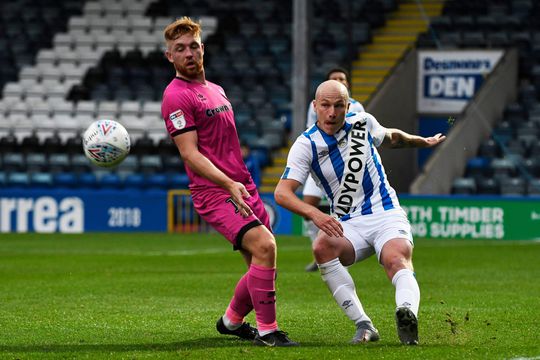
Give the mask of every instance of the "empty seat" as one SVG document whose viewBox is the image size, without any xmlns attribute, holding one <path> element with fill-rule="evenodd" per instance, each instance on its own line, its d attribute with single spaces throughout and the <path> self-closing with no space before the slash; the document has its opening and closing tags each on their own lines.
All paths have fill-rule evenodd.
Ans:
<svg viewBox="0 0 540 360">
<path fill-rule="evenodd" d="M 108 189 L 118 189 L 122 187 L 123 183 L 121 179 L 117 174 L 113 173 L 107 173 L 100 178 L 99 183 L 101 188 Z"/>
<path fill-rule="evenodd" d="M 12 152 L 3 154 L 3 163 L 2 170 L 5 171 L 14 171 L 16 172 L 25 170 L 25 163 L 23 154 L 19 152 L 15 153 L 16 152 L 10 153 Z"/>
<path fill-rule="evenodd" d="M 66 188 L 74 188 L 77 186 L 78 182 L 77 178 L 75 174 L 70 172 L 61 172 L 63 173 L 59 173 L 53 174 L 53 183 L 55 187 Z"/>
<path fill-rule="evenodd" d="M 505 178 L 501 179 L 500 184 L 500 191 L 501 195 L 505 195 L 520 196 L 525 195 L 526 191 L 525 181 L 519 177 L 515 177 L 511 178 Z"/>
<path fill-rule="evenodd" d="M 466 48 L 484 48 L 487 44 L 487 42 L 484 33 L 479 31 L 474 31 L 472 32 L 464 32 L 462 35 L 462 40 L 461 45 Z"/>
<path fill-rule="evenodd" d="M 83 173 L 91 171 L 91 167 L 90 162 L 82 152 L 82 148 L 78 150 L 80 151 L 80 153 L 76 153 L 71 155 L 70 160 L 70 171 L 74 173 Z"/>
<path fill-rule="evenodd" d="M 540 196 L 540 178 L 536 178 L 529 180 L 529 181 L 527 185 L 527 194 L 531 196 Z"/>
<path fill-rule="evenodd" d="M 477 192 L 478 194 L 487 195 L 498 195 L 500 192 L 499 185 L 498 181 L 492 178 L 486 178 L 482 177 L 482 178 L 477 179 Z"/>
<path fill-rule="evenodd" d="M 33 172 L 38 172 L 43 171 L 47 169 L 47 159 L 45 154 L 43 153 L 28 153 L 26 156 L 26 171 Z"/>
<path fill-rule="evenodd" d="M 157 155 L 143 155 L 140 160 L 139 165 L 139 171 L 142 173 L 146 174 L 155 173 L 161 171 L 162 167 L 162 163 L 161 158 Z"/>
<path fill-rule="evenodd" d="M 189 179 L 187 174 L 183 174 L 177 173 L 176 174 L 172 174 L 170 175 L 168 180 L 169 184 L 169 188 L 174 189 L 188 189 Z"/>
<path fill-rule="evenodd" d="M 457 178 L 453 180 L 451 192 L 453 193 L 451 194 L 459 194 L 468 195 L 475 194 L 476 192 L 476 183 L 474 179 L 475 178 L 469 178 L 465 177 L 465 178 L 461 177 L 463 178 Z"/>
<path fill-rule="evenodd" d="M 57 172 L 63 172 L 70 171 L 70 162 L 69 157 L 67 153 L 54 153 L 49 155 L 49 161 L 48 159 L 49 167 L 50 171 L 54 173 Z"/>
<path fill-rule="evenodd" d="M 153 174 L 149 174 L 146 180 L 149 189 L 167 189 L 169 184 L 168 178 L 165 174 L 157 173 L 151 173 Z"/>
<path fill-rule="evenodd" d="M 6 185 L 9 187 L 23 188 L 27 187 L 30 183 L 30 178 L 28 173 L 24 172 L 11 172 L 7 174 Z"/>
<path fill-rule="evenodd" d="M 480 145 L 478 155 L 484 157 L 490 158 L 494 158 L 499 156 L 501 152 L 500 148 L 498 144 L 495 140 L 490 138 L 491 139 L 489 139 L 485 141 Z"/>
<path fill-rule="evenodd" d="M 184 170 L 184 164 L 180 156 L 178 155 L 164 155 L 162 158 L 163 167 L 163 171 L 169 173 L 176 173 L 183 172 Z"/>
<path fill-rule="evenodd" d="M 39 188 L 51 188 L 53 185 L 53 177 L 51 173 L 47 172 L 35 172 L 30 174 L 30 185 L 32 185 L 32 187 Z"/>
<path fill-rule="evenodd" d="M 144 175 L 137 173 L 133 173 L 135 174 L 130 174 L 126 176 L 124 180 L 124 184 L 125 188 L 130 188 L 141 189 L 145 187 L 146 187 L 146 181 Z"/>
<path fill-rule="evenodd" d="M 508 157 L 503 158 L 496 158 L 492 160 L 490 166 L 493 172 L 493 176 L 499 180 L 503 178 L 512 177 L 516 175 L 516 164 L 514 160 Z"/>
<path fill-rule="evenodd" d="M 95 174 L 91 172 L 86 172 L 88 173 L 83 173 L 79 175 L 78 179 L 78 183 L 80 187 L 85 188 L 95 189 L 97 187 L 98 183 L 97 178 Z"/>
</svg>

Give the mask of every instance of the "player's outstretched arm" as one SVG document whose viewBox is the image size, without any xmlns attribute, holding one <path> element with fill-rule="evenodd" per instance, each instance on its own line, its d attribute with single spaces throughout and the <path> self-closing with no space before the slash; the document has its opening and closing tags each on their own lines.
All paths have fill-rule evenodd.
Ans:
<svg viewBox="0 0 540 360">
<path fill-rule="evenodd" d="M 382 143 L 382 146 L 392 148 L 401 148 L 410 147 L 423 148 L 432 147 L 437 145 L 445 140 L 446 136 L 440 133 L 430 137 L 425 137 L 414 135 L 409 134 L 404 131 L 397 129 L 390 128 L 386 130 L 385 138 Z"/>
<path fill-rule="evenodd" d="M 330 236 L 343 237 L 343 230 L 341 224 L 334 218 L 322 212 L 317 208 L 301 200 L 295 193 L 300 185 L 298 181 L 290 179 L 281 179 L 277 185 L 274 194 L 275 199 L 277 204 L 305 218 L 312 220 L 316 226 Z"/>
<path fill-rule="evenodd" d="M 191 131 L 180 134 L 174 137 L 174 141 L 185 164 L 193 171 L 199 175 L 209 180 L 228 191 L 231 195 L 232 200 L 238 205 L 240 213 L 244 216 L 248 216 L 252 214 L 251 208 L 244 202 L 243 198 L 248 198 L 250 195 L 243 184 L 232 180 L 214 165 L 209 159 L 199 152 L 198 147 L 198 139 L 196 131 Z"/>
</svg>

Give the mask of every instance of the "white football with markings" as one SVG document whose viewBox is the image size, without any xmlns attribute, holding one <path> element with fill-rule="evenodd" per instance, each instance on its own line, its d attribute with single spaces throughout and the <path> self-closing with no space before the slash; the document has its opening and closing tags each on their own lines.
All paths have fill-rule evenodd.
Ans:
<svg viewBox="0 0 540 360">
<path fill-rule="evenodd" d="M 94 164 L 101 167 L 112 167 L 121 163 L 129 153 L 131 144 L 129 134 L 123 125 L 113 120 L 104 119 L 93 122 L 85 131 L 82 138 L 84 152 L 87 158 Z"/>
</svg>

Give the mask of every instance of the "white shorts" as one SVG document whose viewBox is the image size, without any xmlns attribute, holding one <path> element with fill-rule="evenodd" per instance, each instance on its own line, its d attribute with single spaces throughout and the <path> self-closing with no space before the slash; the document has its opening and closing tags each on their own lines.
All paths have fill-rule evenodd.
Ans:
<svg viewBox="0 0 540 360">
<path fill-rule="evenodd" d="M 343 227 L 345 237 L 350 241 L 354 248 L 356 257 L 355 262 L 362 261 L 375 253 L 380 263 L 380 254 L 385 243 L 394 238 L 400 238 L 407 239 L 414 246 L 411 230 L 411 227 L 405 212 L 400 208 L 378 213 L 353 217 L 341 223 Z"/>
<path fill-rule="evenodd" d="M 306 196 L 312 196 L 320 198 L 324 198 L 324 192 L 317 186 L 315 180 L 311 177 L 313 176 L 309 175 L 304 185 L 303 190 L 303 195 Z"/>
</svg>

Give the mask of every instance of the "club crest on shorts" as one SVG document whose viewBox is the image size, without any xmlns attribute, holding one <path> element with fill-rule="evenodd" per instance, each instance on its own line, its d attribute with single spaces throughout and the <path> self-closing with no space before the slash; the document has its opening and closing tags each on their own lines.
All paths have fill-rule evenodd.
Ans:
<svg viewBox="0 0 540 360">
<path fill-rule="evenodd" d="M 169 118 L 175 128 L 179 130 L 183 129 L 186 125 L 186 123 L 183 111 L 180 109 L 169 115 Z"/>
</svg>

